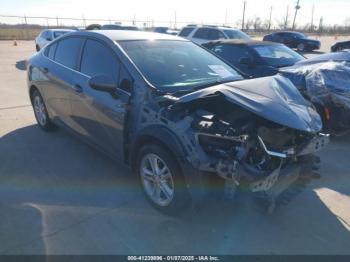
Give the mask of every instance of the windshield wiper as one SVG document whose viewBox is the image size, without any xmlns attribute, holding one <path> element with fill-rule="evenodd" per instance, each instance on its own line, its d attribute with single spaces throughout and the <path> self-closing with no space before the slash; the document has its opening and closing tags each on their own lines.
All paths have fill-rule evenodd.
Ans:
<svg viewBox="0 0 350 262">
<path fill-rule="evenodd" d="M 200 85 L 187 89 L 178 90 L 174 92 L 169 92 L 173 95 L 177 95 L 186 94 L 195 91 L 201 90 L 201 89 L 213 86 L 230 82 L 236 81 L 239 79 L 233 79 L 229 80 L 224 80 L 226 81 L 218 80 L 214 81 L 205 83 L 201 85 Z"/>
<path fill-rule="evenodd" d="M 236 81 L 235 79 L 230 79 L 232 80 L 218 80 L 200 85 L 193 87 L 193 89 L 194 91 L 209 87 L 217 85 L 226 83 Z"/>
</svg>

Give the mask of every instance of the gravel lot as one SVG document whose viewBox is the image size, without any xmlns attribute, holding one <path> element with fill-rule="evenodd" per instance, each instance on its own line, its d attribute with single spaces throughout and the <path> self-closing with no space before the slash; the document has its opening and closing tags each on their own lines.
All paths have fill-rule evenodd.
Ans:
<svg viewBox="0 0 350 262">
<path fill-rule="evenodd" d="M 322 159 L 321 178 L 312 182 L 304 191 L 287 206 L 281 208 L 272 215 L 268 215 L 245 198 L 234 204 L 224 204 L 208 203 L 208 209 L 198 214 L 190 213 L 180 218 L 167 217 L 154 210 L 145 200 L 136 181 L 130 175 L 128 169 L 116 164 L 108 158 L 79 141 L 63 130 L 52 133 L 45 133 L 37 127 L 27 93 L 24 66 L 24 62 L 34 51 L 34 42 L 20 42 L 15 47 L 11 41 L 0 41 L 0 48 L 0 189 L 0 254 L 183 254 L 350 254 L 350 146 L 350 136 L 334 138 L 328 148 L 320 154 Z M 327 51 L 334 38 L 324 38 L 323 49 Z"/>
</svg>

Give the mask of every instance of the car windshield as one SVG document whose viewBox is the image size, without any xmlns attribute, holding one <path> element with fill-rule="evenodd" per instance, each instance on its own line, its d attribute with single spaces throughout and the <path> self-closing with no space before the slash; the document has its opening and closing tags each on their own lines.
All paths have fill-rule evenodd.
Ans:
<svg viewBox="0 0 350 262">
<path fill-rule="evenodd" d="M 54 33 L 54 38 L 57 38 L 69 32 L 67 31 L 54 31 L 53 35 Z"/>
<path fill-rule="evenodd" d="M 276 67 L 290 66 L 295 64 L 297 62 L 305 59 L 305 58 L 296 52 L 287 47 L 283 45 L 256 45 L 258 46 L 253 46 L 253 48 L 264 61 L 269 65 Z"/>
<path fill-rule="evenodd" d="M 248 35 L 241 31 L 236 30 L 232 30 L 226 29 L 228 30 L 223 30 L 224 32 L 228 37 L 228 38 L 233 39 L 240 39 L 249 40 L 251 39 Z"/>
<path fill-rule="evenodd" d="M 297 37 L 295 38 L 301 39 L 308 38 L 305 34 L 297 32 L 293 34 Z"/>
<path fill-rule="evenodd" d="M 211 53 L 191 42 L 172 40 L 136 40 L 134 41 L 120 41 L 119 43 L 147 80 L 158 89 L 161 91 L 171 93 L 193 90 L 223 82 L 227 82 L 244 79 L 239 73 Z"/>
</svg>

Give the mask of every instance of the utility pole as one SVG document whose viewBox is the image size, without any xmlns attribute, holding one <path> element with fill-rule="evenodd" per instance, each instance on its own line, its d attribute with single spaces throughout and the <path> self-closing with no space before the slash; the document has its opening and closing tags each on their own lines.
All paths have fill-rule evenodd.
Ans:
<svg viewBox="0 0 350 262">
<path fill-rule="evenodd" d="M 243 4 L 243 11 L 242 26 L 242 30 L 244 30 L 245 21 L 245 17 L 246 5 L 246 1 L 244 1 Z"/>
<path fill-rule="evenodd" d="M 312 12 L 311 21 L 310 28 L 310 32 L 313 32 L 314 27 L 313 29 L 314 26 L 313 24 L 314 22 L 314 7 L 315 7 L 313 3 L 312 8 Z"/>
<path fill-rule="evenodd" d="M 86 20 L 84 14 L 82 14 L 83 21 L 83 25 L 86 29 Z"/>
<path fill-rule="evenodd" d="M 225 21 L 224 25 L 227 25 L 227 7 L 225 10 Z"/>
<path fill-rule="evenodd" d="M 269 23 L 268 27 L 268 31 L 270 31 L 271 26 L 272 12 L 273 8 L 271 5 L 270 10 Z"/>
<path fill-rule="evenodd" d="M 321 17 L 319 23 L 319 33 L 322 33 L 323 29 L 323 17 Z"/>
<path fill-rule="evenodd" d="M 297 3 L 295 7 L 295 12 L 293 22 L 292 29 L 293 31 L 295 27 L 295 23 L 298 10 L 301 8 L 299 4 L 300 0 L 297 0 Z"/>
<path fill-rule="evenodd" d="M 289 5 L 287 5 L 286 17 L 285 18 L 284 29 L 286 30 L 288 26 L 289 11 Z"/>
<path fill-rule="evenodd" d="M 175 10 L 174 23 L 174 28 L 177 29 L 177 14 Z"/>
</svg>

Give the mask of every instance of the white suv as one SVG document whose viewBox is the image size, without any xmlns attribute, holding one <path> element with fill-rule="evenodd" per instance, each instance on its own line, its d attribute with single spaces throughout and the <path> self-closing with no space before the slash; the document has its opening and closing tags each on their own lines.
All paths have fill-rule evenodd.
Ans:
<svg viewBox="0 0 350 262">
<path fill-rule="evenodd" d="M 229 27 L 209 26 L 188 25 L 181 30 L 178 36 L 188 39 L 198 44 L 202 44 L 211 41 L 221 39 L 243 39 L 250 40 L 250 37 L 242 31 Z"/>
<path fill-rule="evenodd" d="M 46 45 L 53 40 L 66 33 L 74 31 L 75 30 L 65 29 L 49 29 L 42 31 L 36 38 L 35 40 L 36 50 L 39 51 Z"/>
</svg>

